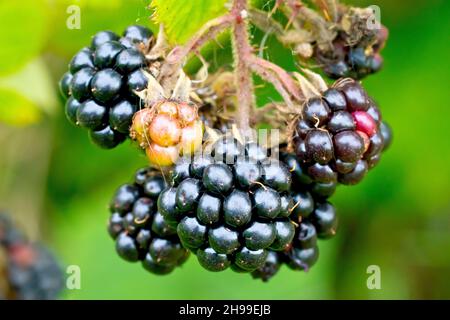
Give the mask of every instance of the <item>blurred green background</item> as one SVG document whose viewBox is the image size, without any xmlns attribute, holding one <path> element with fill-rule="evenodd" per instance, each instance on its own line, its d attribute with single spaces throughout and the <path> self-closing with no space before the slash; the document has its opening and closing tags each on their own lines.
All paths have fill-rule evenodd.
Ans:
<svg viewBox="0 0 450 320">
<path fill-rule="evenodd" d="M 334 239 L 320 243 L 320 258 L 316 266 L 308 273 L 293 272 L 284 267 L 267 285 L 234 272 L 212 273 L 201 270 L 194 256 L 180 269 L 167 276 L 158 277 L 148 273 L 139 266 L 122 261 L 115 253 L 113 243 L 104 230 L 108 216 L 107 204 L 117 186 L 130 180 L 135 170 L 146 164 L 146 159 L 129 142 L 111 151 L 100 150 L 88 141 L 87 133 L 70 125 L 65 119 L 62 100 L 57 89 L 57 83 L 75 52 L 89 43 L 91 35 L 100 30 L 109 29 L 120 33 L 127 25 L 137 23 L 149 25 L 148 2 L 143 0 L 18 1 L 0 0 L 0 176 L 0 208 L 9 211 L 33 239 L 42 239 L 60 256 L 65 265 L 78 265 L 81 269 L 81 290 L 66 290 L 62 298 L 73 299 L 330 299 L 336 298 L 381 299 L 450 298 L 450 188 L 449 109 L 450 2 L 445 0 L 411 1 L 347 1 L 362 6 L 376 4 L 381 7 L 381 20 L 390 30 L 390 36 L 384 52 L 385 68 L 377 75 L 364 80 L 365 87 L 381 106 L 384 117 L 394 129 L 394 143 L 377 168 L 357 187 L 340 187 L 331 201 L 337 206 L 340 217 L 340 230 Z M 269 38 L 270 58 L 292 71 L 293 64 L 286 51 Z M 67 9 L 72 3 L 81 6 L 81 30 L 71 30 L 66 27 Z M 381 290 L 369 290 L 366 285 L 368 265 L 378 265 L 381 269 Z M 262 101 L 273 97 L 273 89 L 262 88 L 259 93 Z M 216 51 L 215 56 L 220 58 L 222 51 Z M 262 36 L 256 31 L 255 40 Z"/>
</svg>

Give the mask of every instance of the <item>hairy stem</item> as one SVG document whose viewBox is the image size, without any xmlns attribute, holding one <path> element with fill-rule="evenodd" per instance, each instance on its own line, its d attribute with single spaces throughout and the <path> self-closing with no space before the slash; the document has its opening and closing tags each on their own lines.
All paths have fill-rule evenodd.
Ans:
<svg viewBox="0 0 450 320">
<path fill-rule="evenodd" d="M 209 21 L 194 35 L 186 45 L 182 46 L 178 46 L 173 49 L 169 54 L 166 61 L 171 64 L 177 64 L 181 65 L 188 55 L 199 50 L 205 43 L 215 38 L 219 34 L 231 26 L 234 19 L 233 15 L 229 14 L 224 15 Z"/>
<path fill-rule="evenodd" d="M 273 63 L 264 59 L 254 56 L 253 56 L 251 60 L 252 64 L 250 65 L 255 66 L 255 65 L 259 66 L 271 74 L 273 74 L 281 83 L 290 95 L 296 99 L 301 101 L 302 97 L 299 87 L 290 75 L 284 69 Z M 274 82 L 270 79 L 267 79 L 272 83 Z"/>
<path fill-rule="evenodd" d="M 271 18 L 269 13 L 255 8 L 250 8 L 249 11 L 250 19 L 253 25 L 254 25 L 259 29 L 269 34 L 274 33 L 278 38 L 282 36 L 284 32 L 283 26 L 272 18 Z"/>
<path fill-rule="evenodd" d="M 275 77 L 271 72 L 257 64 L 252 64 L 252 70 L 257 74 L 263 79 L 268 82 L 270 82 L 285 101 L 289 107 L 294 107 L 294 104 L 290 95 L 284 87 L 280 80 Z"/>
<path fill-rule="evenodd" d="M 234 0 L 231 14 L 235 17 L 233 25 L 232 39 L 235 62 L 235 79 L 237 90 L 237 100 L 238 104 L 237 113 L 237 122 L 238 126 L 245 136 L 250 131 L 250 114 L 254 105 L 254 92 L 252 76 L 249 65 L 249 58 L 253 55 L 251 46 L 249 42 L 248 26 L 245 15 L 248 14 L 247 7 L 247 0 Z"/>
</svg>

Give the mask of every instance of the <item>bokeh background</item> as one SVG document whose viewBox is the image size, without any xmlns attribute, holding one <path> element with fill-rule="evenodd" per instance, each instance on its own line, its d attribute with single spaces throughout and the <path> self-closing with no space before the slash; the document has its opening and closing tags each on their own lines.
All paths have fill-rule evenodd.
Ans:
<svg viewBox="0 0 450 320">
<path fill-rule="evenodd" d="M 234 272 L 210 273 L 202 270 L 194 258 L 170 275 L 159 278 L 146 272 L 138 265 L 124 262 L 115 254 L 114 245 L 108 236 L 105 227 L 108 214 L 107 205 L 116 187 L 130 180 L 135 170 L 146 164 L 146 159 L 128 142 L 111 151 L 103 151 L 90 143 L 86 132 L 71 126 L 65 119 L 62 100 L 57 89 L 57 83 L 75 52 L 89 43 L 91 35 L 106 28 L 120 33 L 127 25 L 137 23 L 149 25 L 149 12 L 145 0 L 52 0 L 0 0 L 0 172 L 0 208 L 9 212 L 32 239 L 41 240 L 49 245 L 65 265 L 78 265 L 81 269 L 81 290 L 66 290 L 62 297 L 66 299 L 361 299 L 383 299 L 450 298 L 450 152 L 449 145 L 450 97 L 449 93 L 450 19 L 450 2 L 445 0 L 377 1 L 346 1 L 362 6 L 375 4 L 381 7 L 381 20 L 390 30 L 390 38 L 383 52 L 385 67 L 380 73 L 365 80 L 364 85 L 381 106 L 384 117 L 394 129 L 394 143 L 381 162 L 360 185 L 353 187 L 340 187 L 331 201 L 337 206 L 340 217 L 340 230 L 334 239 L 320 243 L 320 260 L 309 273 L 297 273 L 284 268 L 267 285 Z M 270 58 L 290 70 L 295 67 L 288 53 L 270 37 L 268 45 Z M 66 27 L 67 7 L 74 3 L 81 7 L 81 30 L 70 30 Z M 381 290 L 369 290 L 366 285 L 368 265 L 378 265 L 381 269 Z M 272 88 L 262 87 L 259 92 L 260 102 L 274 96 Z M 225 58 L 228 53 L 226 42 L 224 51 L 214 50 L 215 59 Z M 256 42 L 262 35 L 254 30 Z"/>
</svg>

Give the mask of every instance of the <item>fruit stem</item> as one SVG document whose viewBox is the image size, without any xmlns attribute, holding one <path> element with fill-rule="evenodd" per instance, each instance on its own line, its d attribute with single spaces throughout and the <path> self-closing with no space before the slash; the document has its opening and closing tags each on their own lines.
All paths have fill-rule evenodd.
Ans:
<svg viewBox="0 0 450 320">
<path fill-rule="evenodd" d="M 271 62 L 253 55 L 250 58 L 250 66 L 251 70 L 260 76 L 266 81 L 271 83 L 280 94 L 285 101 L 289 107 L 294 107 L 294 103 L 292 98 L 294 98 L 298 101 L 300 101 L 304 98 L 298 85 L 288 73 L 282 68 L 275 64 L 271 63 Z"/>
<path fill-rule="evenodd" d="M 237 101 L 238 105 L 237 112 L 237 123 L 245 138 L 250 134 L 250 114 L 255 104 L 253 81 L 249 63 L 253 50 L 249 41 L 248 24 L 247 20 L 248 12 L 247 7 L 248 5 L 247 0 L 233 0 L 233 3 L 231 13 L 234 17 L 232 32 L 232 40 L 234 56 L 235 80 L 237 91 Z"/>
<path fill-rule="evenodd" d="M 166 61 L 170 64 L 176 64 L 181 65 L 188 56 L 192 53 L 197 53 L 200 48 L 207 42 L 212 39 L 213 39 L 219 34 L 231 26 L 234 19 L 234 16 L 230 14 L 226 14 L 211 20 L 206 23 L 189 41 L 186 45 L 182 46 L 177 46 L 171 51 L 167 57 Z"/>
</svg>

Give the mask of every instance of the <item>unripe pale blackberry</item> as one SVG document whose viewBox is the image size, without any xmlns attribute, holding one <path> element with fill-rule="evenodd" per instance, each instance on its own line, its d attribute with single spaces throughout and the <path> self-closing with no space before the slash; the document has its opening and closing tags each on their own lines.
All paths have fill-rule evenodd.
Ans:
<svg viewBox="0 0 450 320">
<path fill-rule="evenodd" d="M 295 227 L 289 219 L 294 204 L 290 195 L 291 174 L 286 166 L 281 162 L 267 157 L 264 152 L 253 144 L 241 145 L 236 139 L 228 138 L 216 142 L 212 147 L 212 155 L 196 155 L 192 160 L 183 158 L 176 164 L 172 172 L 173 185 L 163 191 L 158 200 L 158 210 L 173 226 L 177 226 L 177 231 L 183 246 L 195 252 L 201 265 L 211 271 L 222 271 L 229 267 L 238 272 L 251 272 L 262 266 L 268 255 L 268 250 L 284 250 L 291 243 L 295 233 Z"/>
<path fill-rule="evenodd" d="M 300 175 L 297 179 L 304 183 L 309 184 L 313 182 L 320 184 L 311 189 L 326 194 L 331 193 L 336 183 L 349 184 L 356 184 L 362 180 L 369 169 L 373 167 L 378 161 L 386 143 L 390 142 L 391 132 L 381 119 L 381 112 L 359 83 L 350 79 L 344 79 L 337 82 L 320 97 L 311 98 L 305 102 L 301 114 L 296 120 L 293 138 L 293 147 L 300 165 L 293 168 L 294 175 Z M 295 164 L 291 156 L 288 160 Z"/>
<path fill-rule="evenodd" d="M 147 64 L 142 49 L 151 43 L 152 35 L 151 31 L 144 27 L 138 26 L 130 26 L 125 30 L 122 38 L 110 31 L 100 31 L 92 39 L 91 46 L 81 49 L 72 59 L 69 65 L 69 71 L 63 75 L 59 84 L 61 92 L 68 100 L 66 104 L 66 116 L 71 123 L 89 129 L 92 142 L 101 148 L 108 149 L 114 148 L 125 140 L 129 133 L 133 116 L 140 107 L 140 101 L 134 92 L 144 90 L 147 85 L 147 80 L 141 70 Z"/>
<path fill-rule="evenodd" d="M 151 107 L 142 109 L 135 114 L 132 121 L 131 134 L 131 138 L 139 143 L 140 147 L 146 150 L 146 153 L 151 164 L 158 167 L 171 166 L 176 162 L 180 155 L 189 155 L 193 153 L 201 146 L 203 137 L 203 123 L 199 120 L 197 107 L 195 104 L 168 100 L 164 100 L 157 103 Z"/>
<path fill-rule="evenodd" d="M 109 219 L 107 228 L 110 235 L 116 242 L 116 250 L 119 256 L 125 260 L 131 262 L 141 261 L 144 268 L 150 272 L 161 275 L 169 273 L 186 261 L 189 252 L 181 246 L 175 228 L 171 225 L 167 221 L 157 210 L 156 202 L 161 192 L 166 186 L 165 180 L 160 173 L 150 168 L 144 168 L 137 171 L 133 183 L 123 185 L 118 188 L 110 204 L 111 215 Z"/>
</svg>

